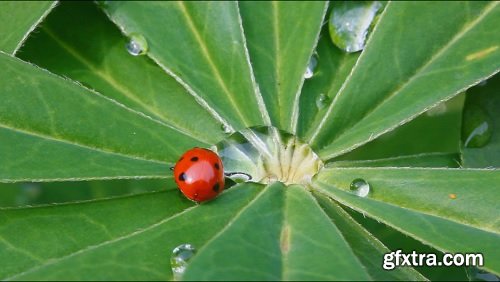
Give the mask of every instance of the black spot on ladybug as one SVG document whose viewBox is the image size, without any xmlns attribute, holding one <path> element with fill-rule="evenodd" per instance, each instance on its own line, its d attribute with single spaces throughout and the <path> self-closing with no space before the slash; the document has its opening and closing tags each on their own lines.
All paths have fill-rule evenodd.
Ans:
<svg viewBox="0 0 500 282">
<path fill-rule="evenodd" d="M 215 163 L 214 165 L 215 169 L 219 170 L 220 168 L 218 164 L 219 163 Z"/>
<path fill-rule="evenodd" d="M 195 156 L 196 157 L 192 157 L 191 160 L 193 162 L 195 162 L 199 160 L 199 158 Z"/>
<path fill-rule="evenodd" d="M 218 192 L 220 187 L 219 184 L 220 183 L 216 183 L 212 188 L 213 191 Z"/>
<path fill-rule="evenodd" d="M 184 172 L 183 172 L 179 175 L 178 179 L 181 181 L 185 181 L 186 180 L 186 176 Z"/>
</svg>

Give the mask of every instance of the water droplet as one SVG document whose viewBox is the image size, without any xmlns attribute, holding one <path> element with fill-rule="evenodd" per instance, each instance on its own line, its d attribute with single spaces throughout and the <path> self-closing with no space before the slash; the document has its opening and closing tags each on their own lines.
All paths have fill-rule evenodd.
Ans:
<svg viewBox="0 0 500 282">
<path fill-rule="evenodd" d="M 180 279 L 185 271 L 190 259 L 196 254 L 196 250 L 193 245 L 189 244 L 182 244 L 173 249 L 170 261 L 172 271 L 174 275 L 174 280 L 180 280 Z"/>
<path fill-rule="evenodd" d="M 350 190 L 358 196 L 362 197 L 366 197 L 369 193 L 370 191 L 370 187 L 369 183 L 364 180 L 365 179 L 357 178 L 352 181 L 350 185 Z"/>
<path fill-rule="evenodd" d="M 347 52 L 356 52 L 363 49 L 367 38 L 376 21 L 376 16 L 382 9 L 383 5 L 378 1 L 344 1 L 334 3 L 329 21 L 329 29 L 330 35 L 334 44 L 341 49 Z"/>
<path fill-rule="evenodd" d="M 308 65 L 304 74 L 304 78 L 307 79 L 311 78 L 314 75 L 315 69 L 317 65 L 317 55 L 312 55 L 310 59 Z"/>
<path fill-rule="evenodd" d="M 327 105 L 329 101 L 329 97 L 323 93 L 322 93 L 317 97 L 316 101 L 316 105 L 319 110 L 323 108 Z"/>
<path fill-rule="evenodd" d="M 462 132 L 462 138 L 465 147 L 470 148 L 479 148 L 483 147 L 488 143 L 491 138 L 492 133 L 490 123 L 490 119 L 486 112 L 479 106 L 474 104 L 470 104 L 465 107 L 463 115 Z"/>
<path fill-rule="evenodd" d="M 136 33 L 132 33 L 130 36 L 130 40 L 126 45 L 126 49 L 128 53 L 134 56 L 143 55 L 147 53 L 148 49 L 148 45 L 146 39 L 141 35 Z"/>
</svg>

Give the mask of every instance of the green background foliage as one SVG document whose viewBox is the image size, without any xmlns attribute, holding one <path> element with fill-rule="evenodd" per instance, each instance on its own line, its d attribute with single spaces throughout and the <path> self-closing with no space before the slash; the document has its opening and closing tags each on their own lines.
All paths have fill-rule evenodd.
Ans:
<svg viewBox="0 0 500 282">
<path fill-rule="evenodd" d="M 500 275 L 500 226 L 498 221 L 500 140 L 499 90 L 500 48 L 500 8 L 497 2 L 452 2 L 444 3 L 388 2 L 382 10 L 362 52 L 347 54 L 331 43 L 327 22 L 337 2 L 129 2 L 105 1 L 96 3 L 0 2 L 0 278 L 7 280 L 128 279 L 171 280 L 170 254 L 177 245 L 189 243 L 198 248 L 183 277 L 188 280 L 239 279 L 286 280 L 372 280 L 475 279 L 476 268 L 404 267 L 389 271 L 382 270 L 383 254 L 396 249 L 424 252 L 482 252 L 485 257 L 484 270 Z M 177 189 L 169 169 L 184 151 L 194 146 L 209 147 L 228 137 L 230 133 L 253 126 L 273 126 L 291 133 L 310 145 L 326 164 L 308 185 L 240 183 L 223 192 L 216 200 L 200 204 L 189 202 Z M 486 145 L 477 149 L 464 146 L 463 136 L 469 131 L 470 117 L 487 121 L 491 135 Z M 140 33 L 148 43 L 146 56 L 131 56 L 126 49 L 127 37 Z M 352 179 L 364 178 L 372 187 L 367 197 L 358 197 L 349 189 Z M 318 64 L 311 79 L 303 78 L 311 56 L 317 56 Z M 479 107 L 482 115 L 468 114 Z"/>
</svg>

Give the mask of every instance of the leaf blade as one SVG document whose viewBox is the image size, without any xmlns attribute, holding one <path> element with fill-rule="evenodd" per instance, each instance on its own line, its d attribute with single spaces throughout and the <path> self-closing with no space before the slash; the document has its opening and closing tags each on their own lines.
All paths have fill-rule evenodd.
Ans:
<svg viewBox="0 0 500 282">
<path fill-rule="evenodd" d="M 472 252 L 483 251 L 485 258 L 485 269 L 499 273 L 500 262 L 492 246 L 498 243 L 500 226 L 498 220 L 492 217 L 496 209 L 496 184 L 500 175 L 497 171 L 489 170 L 429 169 L 361 168 L 350 168 L 342 169 L 339 168 L 325 171 L 318 176 L 318 181 L 314 183 L 314 189 L 337 200 L 341 203 L 371 216 L 415 238 L 440 250 L 448 252 Z M 364 178 L 372 187 L 368 197 L 362 198 L 349 192 L 350 181 L 355 178 Z M 481 189 L 481 193 L 477 193 L 476 189 Z M 326 183 L 324 179 L 328 179 L 330 183 Z M 478 178 L 482 184 L 478 185 Z"/>
<path fill-rule="evenodd" d="M 237 4 L 233 2 L 219 3 L 215 2 L 194 4 L 185 2 L 173 3 L 154 3 L 125 2 L 121 3 L 111 2 L 106 10 L 111 19 L 121 27 L 126 33 L 135 32 L 141 33 L 147 39 L 150 50 L 147 54 L 168 73 L 172 75 L 186 87 L 191 94 L 204 103 L 210 113 L 231 130 L 238 130 L 246 127 L 266 124 L 265 113 L 260 104 L 244 44 Z M 176 25 L 177 29 L 166 29 L 162 27 L 172 25 L 173 21 Z M 178 42 L 182 44 L 175 45 L 170 42 Z"/>
<path fill-rule="evenodd" d="M 175 162 L 178 156 L 188 147 L 193 147 L 201 144 L 197 141 L 171 128 L 153 121 L 147 117 L 99 94 L 83 87 L 72 81 L 63 79 L 46 71 L 0 52 L 0 61 L 4 67 L 0 71 L 0 76 L 3 81 L 4 89 L 2 93 L 3 101 L 0 105 L 0 124 L 5 127 L 30 133 L 44 138 L 60 140 L 77 145 L 95 148 L 105 151 L 132 156 L 138 158 L 163 162 Z"/>
<path fill-rule="evenodd" d="M 266 3 L 246 2 L 240 2 L 239 6 L 252 64 L 256 78 L 273 125 L 291 133 L 295 133 L 297 127 L 299 107 L 298 101 L 304 79 L 304 74 L 316 44 L 328 3 L 324 2 L 270 2 Z M 257 15 L 260 21 L 254 21 Z"/>
<path fill-rule="evenodd" d="M 6 183 L 13 182 L 22 182 L 73 181 L 105 179 L 150 178 L 164 178 L 171 177 L 168 164 L 140 159 L 125 155 L 113 153 L 85 146 L 81 146 L 50 138 L 16 130 L 0 126 L 0 152 L 2 163 L 0 170 L 0 182 Z"/>
<path fill-rule="evenodd" d="M 170 270 L 170 256 L 173 249 L 177 246 L 184 243 L 190 243 L 197 247 L 201 247 L 221 228 L 230 221 L 231 217 L 252 200 L 261 190 L 259 185 L 248 185 L 243 189 L 235 187 L 225 192 L 216 201 L 184 209 L 178 209 L 175 213 L 165 216 L 165 204 L 156 204 L 155 222 L 150 220 L 141 228 L 101 242 L 51 260 L 46 260 L 40 265 L 31 268 L 24 272 L 15 274 L 12 280 L 39 279 L 43 277 L 50 280 L 84 276 L 96 279 L 108 279 L 120 277 L 124 279 L 138 279 L 146 277 L 153 279 L 169 280 L 173 278 Z M 182 201 L 170 194 L 169 201 L 179 204 L 189 202 L 181 196 Z M 142 200 L 132 197 L 136 203 L 146 207 L 145 203 L 154 203 L 152 199 Z M 193 228 L 198 228 L 201 232 L 192 232 Z M 91 266 L 92 272 L 88 271 L 87 266 Z M 123 213 L 123 208 L 117 210 Z"/>
<path fill-rule="evenodd" d="M 77 204 L 56 205 L 36 208 L 6 209 L 0 209 L 0 242 L 3 246 L 0 250 L 2 260 L 12 258 L 0 271 L 0 276 L 4 279 L 15 276 L 40 266 L 50 261 L 107 241 L 112 237 L 120 237 L 137 231 L 190 206 L 187 201 L 181 201 L 173 195 L 175 191 L 169 192 L 151 193 L 138 196 L 117 198 L 110 200 L 85 202 Z M 137 213 L 131 213 L 126 217 L 120 216 L 126 208 L 134 209 Z M 23 230 L 23 238 L 19 238 L 19 230 Z M 144 205 L 144 201 L 151 203 L 151 205 Z M 37 239 L 43 240 L 43 247 Z"/>
<path fill-rule="evenodd" d="M 19 49 L 29 34 L 47 15 L 55 7 L 57 3 L 56 1 L 26 1 L 22 2 L 12 1 L 2 1 L 0 4 L 0 50 L 10 54 L 15 54 Z"/>
<path fill-rule="evenodd" d="M 182 279 L 189 280 L 193 279 L 210 280 L 216 277 L 220 279 L 256 279 L 291 280 L 316 279 L 323 280 L 356 278 L 365 279 L 369 277 L 340 234 L 308 192 L 301 186 L 294 186 L 286 187 L 280 183 L 274 183 L 269 186 L 243 211 L 202 249 L 197 254 L 190 263 Z M 250 257 L 245 255 L 251 251 L 254 255 Z M 322 249 L 317 247 L 318 242 L 323 245 Z M 313 247 L 316 252 L 310 252 Z"/>
<path fill-rule="evenodd" d="M 363 264 L 367 271 L 374 280 L 422 280 L 428 280 L 413 268 L 407 267 L 396 268 L 392 271 L 387 271 L 382 269 L 384 254 L 391 252 L 388 248 L 355 220 L 336 203 L 323 195 L 316 193 L 315 195 L 319 203 L 325 212 L 338 227 L 342 234 L 348 242 L 353 251 Z"/>
<path fill-rule="evenodd" d="M 127 41 L 116 26 L 110 22 L 106 15 L 93 3 L 87 2 L 63 2 L 49 15 L 42 26 L 37 29 L 37 34 L 28 39 L 18 56 L 25 61 L 31 62 L 54 73 L 79 81 L 102 94 L 152 118 L 159 122 L 164 123 L 206 144 L 212 144 L 221 140 L 224 136 L 219 123 L 202 107 L 196 101 L 175 79 L 167 75 L 146 56 L 132 56 L 126 50 Z M 73 34 L 79 34 L 78 38 Z M 71 25 L 71 29 L 66 28 Z"/>
<path fill-rule="evenodd" d="M 307 136 L 323 158 L 332 158 L 355 148 L 393 129 L 399 125 L 410 120 L 430 107 L 459 93 L 480 80 L 497 72 L 499 51 L 494 50 L 483 57 L 467 60 L 469 54 L 498 45 L 495 27 L 500 11 L 496 3 L 471 3 L 458 3 L 452 6 L 429 6 L 416 3 L 390 3 L 383 12 L 382 16 L 350 76 L 332 102 L 326 115 L 316 122 Z M 442 29 L 422 28 L 427 25 L 435 25 L 434 21 L 427 21 L 428 18 L 438 19 Z M 384 42 L 386 37 L 392 37 L 398 35 L 398 40 L 388 48 Z M 418 23 L 409 20 L 408 13 L 421 15 Z M 381 56 L 389 59 L 382 65 L 375 62 Z M 420 40 L 422 31 L 426 29 L 426 37 L 429 42 Z M 409 61 L 407 52 L 414 52 Z M 463 18 L 467 18 L 471 21 L 464 24 Z M 350 118 L 344 118 L 348 109 Z M 412 29 L 418 24 L 420 29 Z M 371 95 L 363 95 L 368 90 Z M 404 106 L 412 104 L 411 108 Z"/>
</svg>

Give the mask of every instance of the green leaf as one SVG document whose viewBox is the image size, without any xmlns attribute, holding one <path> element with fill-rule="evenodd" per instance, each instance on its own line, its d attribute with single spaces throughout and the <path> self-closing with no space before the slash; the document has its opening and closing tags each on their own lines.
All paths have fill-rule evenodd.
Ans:
<svg viewBox="0 0 500 282">
<path fill-rule="evenodd" d="M 320 156 L 327 159 L 340 155 L 364 144 L 408 121 L 430 108 L 445 100 L 449 99 L 475 83 L 497 72 L 499 68 L 500 57 L 497 27 L 500 23 L 500 9 L 497 2 L 463 2 L 429 5 L 406 2 L 392 2 L 387 5 L 364 50 L 346 81 L 328 107 L 327 113 L 315 121 L 306 135 L 312 146 L 317 149 Z"/>
<path fill-rule="evenodd" d="M 199 249 L 230 221 L 232 217 L 247 206 L 262 190 L 259 185 L 250 184 L 239 187 L 235 187 L 225 192 L 215 201 L 188 208 L 187 200 L 181 200 L 170 192 L 164 192 L 100 202 L 91 202 L 83 204 L 48 207 L 44 209 L 5 210 L 0 212 L 0 218 L 10 219 L 10 223 L 0 230 L 0 236 L 11 240 L 10 236 L 17 234 L 17 230 L 26 230 L 23 240 L 0 249 L 1 258 L 21 250 L 11 262 L 12 269 L 3 268 L 0 277 L 7 280 L 29 280 L 33 279 L 56 280 L 83 277 L 94 280 L 125 279 L 169 280 L 173 277 L 170 271 L 170 257 L 173 249 L 180 244 L 190 243 Z M 126 216 L 122 216 L 125 210 L 130 211 Z M 44 212 L 48 215 L 41 223 Z M 39 229 L 33 227 L 43 223 Z M 73 210 L 74 216 L 67 210 Z M 30 258 L 34 254 L 38 259 Z M 42 249 L 39 242 L 44 242 Z M 78 240 L 74 241 L 75 235 Z M 7 252 L 5 256 L 2 251 Z"/>
<path fill-rule="evenodd" d="M 106 199 L 113 197 L 124 196 L 143 193 L 177 189 L 174 181 L 170 178 L 164 178 L 162 179 L 124 179 L 102 180 L 80 181 L 44 182 L 0 183 L 0 189 L 2 197 L 0 197 L 0 208 L 8 208 L 28 206 L 35 206 L 76 202 L 87 201 L 98 199 Z"/>
<path fill-rule="evenodd" d="M 172 217 L 191 205 L 187 200 L 180 201 L 175 195 L 176 191 L 153 193 L 130 197 L 119 198 L 102 201 L 94 201 L 63 205 L 58 205 L 33 208 L 7 209 L 0 209 L 0 258 L 9 258 L 9 262 L 3 261 L 3 266 L 0 270 L 0 276 L 2 280 L 28 278 L 27 274 L 41 271 L 49 266 L 53 267 L 69 260 L 107 245 L 142 232 L 155 226 L 164 220 Z M 71 271 L 86 269 L 85 265 L 75 265 L 66 270 Z M 92 275 L 93 272 L 81 272 L 80 277 Z M 106 257 L 112 262 L 113 253 L 109 253 Z M 52 277 L 56 278 L 58 273 L 52 272 Z M 45 277 L 50 281 L 50 275 Z M 43 275 L 36 278 L 42 279 Z"/>
<path fill-rule="evenodd" d="M 212 114 L 223 124 L 227 127 L 228 131 L 237 130 L 251 126 L 269 124 L 269 117 L 254 79 L 246 46 L 237 2 L 200 2 L 196 3 L 186 2 L 118 2 L 110 1 L 106 7 L 106 11 L 112 20 L 119 25 L 123 32 L 128 35 L 132 33 L 141 34 L 147 40 L 149 48 L 148 55 L 168 73 L 173 76 Z"/>
<path fill-rule="evenodd" d="M 277 1 L 261 3 L 243 1 L 239 3 L 243 26 L 248 45 L 249 52 L 256 79 L 265 102 L 273 125 L 291 133 L 295 133 L 297 127 L 299 111 L 299 98 L 307 66 L 315 47 L 326 11 L 328 2 L 281 2 Z"/>
<path fill-rule="evenodd" d="M 350 152 L 335 158 L 333 161 L 354 160 L 370 160 L 407 157 L 414 155 L 425 155 L 439 153 L 445 153 L 454 154 L 460 152 L 461 126 L 463 103 L 464 105 L 465 95 L 461 94 L 456 96 L 448 101 L 441 103 L 409 122 Z M 393 166 L 399 166 L 396 162 Z"/>
<path fill-rule="evenodd" d="M 128 159 L 132 164 L 127 169 L 126 164 L 120 164 L 117 172 L 112 172 L 113 177 L 122 174 L 126 176 L 156 173 L 160 171 L 158 165 L 146 164 L 145 161 L 175 162 L 178 156 L 188 147 L 200 145 L 198 141 L 175 130 L 152 120 L 140 114 L 79 85 L 0 52 L 0 77 L 3 89 L 0 107 L 0 128 L 2 128 L 2 138 L 8 142 L 9 147 L 8 160 L 18 162 L 18 166 L 14 167 L 10 165 L 2 166 L 0 175 L 10 178 L 28 180 L 31 176 L 40 179 L 42 175 L 33 170 L 32 162 L 45 160 L 37 160 L 26 154 L 26 148 L 31 146 L 29 153 L 37 153 L 38 157 L 48 157 L 41 151 L 37 152 L 38 148 L 43 147 L 55 151 L 59 147 L 71 155 L 58 155 L 57 170 L 50 174 L 49 178 L 93 178 L 107 176 L 99 171 L 104 166 Z M 102 161 L 93 167 L 86 163 L 74 162 L 85 155 L 84 160 L 91 161 Z M 74 166 L 82 167 L 82 171 L 76 175 L 70 174 L 75 172 Z M 17 169 L 13 176 L 12 169 Z M 133 171 L 139 168 L 144 171 Z M 111 163 L 106 163 L 109 157 Z"/>
<path fill-rule="evenodd" d="M 324 170 L 317 177 L 317 182 L 313 183 L 316 190 L 329 196 L 354 209 L 367 214 L 442 251 L 453 252 L 476 252 L 481 251 L 485 257 L 485 268 L 496 273 L 500 273 L 500 259 L 496 253 L 495 248 L 500 239 L 500 225 L 496 216 L 497 196 L 497 185 L 500 180 L 500 172 L 493 170 L 426 169 L 364 168 L 333 168 Z M 357 177 L 366 180 L 370 185 L 370 192 L 365 199 L 350 192 L 350 182 Z"/>
<path fill-rule="evenodd" d="M 28 36 L 43 19 L 47 16 L 57 3 L 56 1 L 2 1 L 0 4 L 0 50 L 10 54 L 15 54 Z"/>
<path fill-rule="evenodd" d="M 443 167 L 456 168 L 460 167 L 460 157 L 458 153 L 454 154 L 450 153 L 422 153 L 424 154 L 408 155 L 397 157 L 384 158 L 369 160 L 352 160 L 334 161 L 326 164 L 327 167 L 399 167 Z"/>
<path fill-rule="evenodd" d="M 346 240 L 373 280 L 382 281 L 407 280 L 427 280 L 413 268 L 406 267 L 396 268 L 391 271 L 387 271 L 382 268 L 383 262 L 384 254 L 390 252 L 390 250 L 358 223 L 336 203 L 330 199 L 320 194 L 316 194 L 318 202 L 339 229 Z"/>
<path fill-rule="evenodd" d="M 69 141 L 57 139 L 57 137 L 43 136 L 36 133 L 0 126 L 0 153 L 2 164 L 0 170 L 0 182 L 43 181 L 60 181 L 123 178 L 133 178 L 170 177 L 171 175 L 168 164 L 145 160 L 80 145 Z"/>
<path fill-rule="evenodd" d="M 145 56 L 132 56 L 125 50 L 126 40 L 117 27 L 112 24 L 103 12 L 91 2 L 62 2 L 47 18 L 34 36 L 30 37 L 17 56 L 60 75 L 79 81 L 102 94 L 124 104 L 130 108 L 143 113 L 155 119 L 208 144 L 213 144 L 222 139 L 224 135 L 219 122 L 212 118 L 181 85 Z"/>
<path fill-rule="evenodd" d="M 500 97 L 499 93 L 500 85 L 500 75 L 498 74 L 493 77 L 485 81 L 486 85 L 480 85 L 468 90 L 466 102 L 465 110 L 474 110 L 474 107 L 477 107 L 485 113 L 489 128 L 487 130 L 491 132 L 491 136 L 489 142 L 481 148 L 472 148 L 464 147 L 462 152 L 463 164 L 464 167 L 476 167 L 480 168 L 493 167 L 500 167 L 500 115 L 498 109 L 500 109 Z M 464 139 L 466 140 L 467 136 Z"/>
<path fill-rule="evenodd" d="M 369 278 L 359 262 L 338 230 L 307 191 L 301 186 L 292 186 L 286 187 L 280 183 L 276 183 L 269 186 L 244 209 L 210 241 L 203 247 L 190 263 L 183 278 L 187 280 L 214 280 L 334 280 L 359 279 L 365 280 Z M 244 255 L 251 252 L 252 256 Z M 223 267 L 217 267 L 220 263 Z"/>
<path fill-rule="evenodd" d="M 316 49 L 317 55 L 317 66 L 313 73 L 313 77 L 305 81 L 302 90 L 300 98 L 300 107 L 299 111 L 300 115 L 298 125 L 297 135 L 303 138 L 312 125 L 312 123 L 316 117 L 324 116 L 327 110 L 327 106 L 335 96 L 345 80 L 359 56 L 359 52 L 350 54 L 342 51 L 334 46 L 331 42 L 327 26 L 325 26 L 320 38 Z"/>
</svg>

